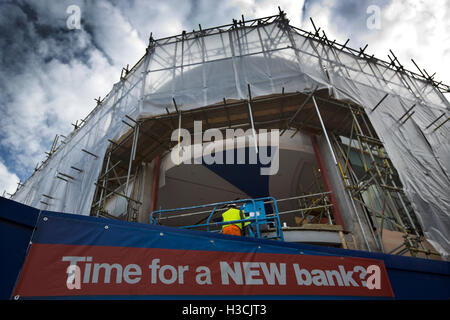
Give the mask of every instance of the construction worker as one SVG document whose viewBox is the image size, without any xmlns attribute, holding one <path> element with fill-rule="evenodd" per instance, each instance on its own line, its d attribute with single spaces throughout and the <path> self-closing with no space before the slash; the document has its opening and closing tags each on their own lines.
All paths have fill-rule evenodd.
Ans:
<svg viewBox="0 0 450 320">
<path fill-rule="evenodd" d="M 236 205 L 234 204 L 228 204 L 226 207 L 229 209 L 223 213 L 222 216 L 223 222 L 241 220 L 246 218 L 243 213 L 242 210 L 238 209 Z M 225 234 L 243 236 L 242 223 L 234 223 L 232 224 L 226 224 L 222 225 L 222 233 Z M 245 222 L 243 226 L 247 226 L 251 222 Z"/>
</svg>

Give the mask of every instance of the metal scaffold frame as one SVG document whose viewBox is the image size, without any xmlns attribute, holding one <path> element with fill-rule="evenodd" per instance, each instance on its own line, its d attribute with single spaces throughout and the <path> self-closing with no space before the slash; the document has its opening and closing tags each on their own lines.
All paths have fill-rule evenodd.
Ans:
<svg viewBox="0 0 450 320">
<path fill-rule="evenodd" d="M 382 238 L 385 227 L 395 229 L 405 233 L 405 245 L 398 252 L 435 254 L 423 246 L 424 233 L 441 254 L 446 250 L 438 246 L 440 234 L 433 229 L 445 220 L 445 204 L 428 192 L 426 199 L 440 204 L 430 209 L 437 222 L 424 228 L 425 208 L 418 203 L 416 190 L 411 190 L 411 181 L 420 181 L 420 175 L 404 179 L 412 172 L 395 171 L 393 164 L 399 164 L 399 155 L 394 151 L 399 137 L 418 128 L 429 148 L 433 169 L 442 167 L 437 148 L 448 130 L 448 103 L 442 93 L 450 93 L 450 86 L 437 81 L 412 60 L 419 73 L 406 70 L 391 49 L 388 63 L 366 53 L 367 45 L 357 51 L 347 46 L 349 40 L 342 44 L 330 40 L 321 28 L 317 28 L 311 18 L 314 31 L 310 32 L 291 26 L 281 8 L 277 15 L 252 20 L 235 20 L 230 24 L 188 32 L 184 31 L 179 35 L 155 40 L 151 34 L 146 54 L 130 69 L 128 65 L 121 72 L 120 80 L 104 98 L 95 99 L 97 104 L 86 118 L 73 124 L 74 130 L 68 137 L 56 135 L 46 160 L 36 167 L 31 177 L 24 183 L 20 182 L 13 197 L 27 204 L 46 209 L 100 216 L 105 214 L 105 204 L 112 195 L 120 196 L 127 201 L 127 220 L 135 221 L 140 206 L 139 163 L 150 162 L 176 145 L 166 133 L 194 120 L 201 120 L 205 128 L 250 128 L 254 133 L 256 128 L 294 129 L 293 137 L 298 132 L 324 136 L 337 171 L 341 173 L 359 225 L 364 223 L 373 226 L 368 230 L 361 229 L 367 249 L 384 251 Z M 396 118 L 394 125 L 400 133 L 393 140 L 387 139 L 382 122 L 385 115 Z M 216 84 L 218 79 L 212 76 L 211 68 L 233 69 L 233 77 L 224 81 L 223 86 Z M 364 174 L 358 175 L 348 153 L 356 148 L 360 157 Z M 430 178 L 435 190 L 442 190 L 445 182 L 434 173 Z M 420 165 L 424 158 L 413 157 L 407 164 Z M 338 209 L 332 192 L 333 216 L 339 217 Z M 371 249 L 368 238 L 372 237 L 376 247 Z M 411 203 L 407 199 L 402 183 L 406 186 Z M 379 195 L 381 200 L 378 207 L 374 199 Z M 340 137 L 346 137 L 351 141 L 347 144 Z M 262 78 L 250 78 L 252 72 Z M 385 144 L 392 158 L 388 159 Z M 141 144 L 144 137 L 148 146 Z M 415 219 L 414 209 L 420 219 Z"/>
<path fill-rule="evenodd" d="M 404 242 L 389 253 L 403 254 L 408 252 L 414 257 L 420 252 L 425 254 L 427 258 L 432 254 L 439 255 L 436 251 L 426 249 L 422 232 L 419 226 L 414 221 L 412 217 L 414 213 L 401 186 L 397 185 L 398 176 L 387 155 L 382 142 L 372 132 L 367 116 L 362 108 L 358 108 L 348 105 L 352 117 L 349 135 L 345 136 L 349 141 L 345 143 L 333 134 L 333 154 L 337 150 L 337 163 L 343 181 L 349 192 L 349 196 L 355 206 L 355 201 L 362 206 L 367 223 L 372 226 L 371 234 L 380 251 L 385 252 L 382 236 L 387 220 L 392 224 L 391 230 L 397 230 L 403 233 Z M 349 154 L 354 149 L 359 155 L 359 159 L 363 162 L 364 173 L 363 177 L 357 175 L 353 169 Z M 375 208 L 375 202 L 374 187 L 382 199 L 382 208 L 381 212 Z M 367 154 L 371 161 L 367 162 Z M 368 200 L 363 200 L 365 194 Z M 391 212 L 391 218 L 386 212 Z"/>
<path fill-rule="evenodd" d="M 115 195 L 124 198 L 127 202 L 126 220 L 136 221 L 137 214 L 139 207 L 142 203 L 129 195 L 129 185 L 131 180 L 135 180 L 137 176 L 137 168 L 134 174 L 132 172 L 132 164 L 136 157 L 136 150 L 139 134 L 140 123 L 127 116 L 125 117 L 134 123 L 134 126 L 122 119 L 122 122 L 131 128 L 131 132 L 125 136 L 123 140 L 119 143 L 110 140 L 110 147 L 105 156 L 106 160 L 106 165 L 96 184 L 95 198 L 99 200 L 92 203 L 92 210 L 96 216 L 113 217 L 104 210 L 105 204 L 107 199 Z M 127 176 L 119 176 L 116 170 L 122 162 L 122 160 L 117 160 L 114 164 L 111 159 L 114 151 L 124 146 L 122 145 L 130 139 L 131 139 L 131 149 L 128 161 Z M 118 186 L 112 189 L 108 187 L 108 183 L 111 183 L 113 180 Z M 110 176 L 112 172 L 113 176 L 111 178 Z"/>
</svg>

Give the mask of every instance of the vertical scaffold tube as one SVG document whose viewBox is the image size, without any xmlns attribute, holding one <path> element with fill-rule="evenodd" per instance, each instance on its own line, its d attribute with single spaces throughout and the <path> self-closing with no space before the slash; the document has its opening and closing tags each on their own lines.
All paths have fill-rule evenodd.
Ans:
<svg viewBox="0 0 450 320">
<path fill-rule="evenodd" d="M 158 199 L 159 179 L 160 174 L 161 154 L 160 154 L 155 158 L 153 176 L 152 192 L 151 205 L 150 210 L 150 214 L 154 211 L 156 210 Z M 149 222 L 152 223 L 152 221 Z"/>
</svg>

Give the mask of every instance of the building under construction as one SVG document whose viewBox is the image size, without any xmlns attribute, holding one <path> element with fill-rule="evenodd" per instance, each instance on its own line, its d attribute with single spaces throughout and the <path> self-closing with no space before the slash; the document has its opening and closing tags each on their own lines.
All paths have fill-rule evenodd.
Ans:
<svg viewBox="0 0 450 320">
<path fill-rule="evenodd" d="M 435 260 L 446 260 L 450 251 L 450 188 L 449 103 L 444 95 L 450 88 L 417 66 L 419 74 L 404 69 L 393 52 L 388 55 L 390 61 L 383 61 L 365 52 L 367 47 L 356 50 L 328 38 L 320 28 L 310 32 L 291 26 L 283 11 L 277 15 L 253 20 L 233 20 L 232 24 L 207 29 L 203 28 L 156 40 L 151 35 L 145 55 L 131 68 L 124 68 L 119 81 L 86 118 L 74 124 L 74 131 L 67 136 L 57 135 L 47 158 L 26 182 L 21 183 L 11 199 L 44 212 L 53 211 L 109 219 L 115 223 L 124 221 L 220 234 L 224 223 L 219 220 L 228 203 L 246 206 L 254 227 L 251 237 L 267 241 L 315 245 L 376 253 L 410 256 Z M 213 142 L 209 136 L 210 148 L 199 148 L 208 131 L 224 137 Z M 269 162 L 262 163 L 259 156 L 263 147 L 268 147 Z M 267 141 L 261 138 L 264 129 L 277 135 Z M 191 145 L 180 134 L 182 128 L 191 135 Z M 205 161 L 205 157 L 230 160 L 224 163 Z M 229 139 L 226 132 L 233 128 L 235 135 Z M 247 161 L 236 159 L 239 152 Z"/>
</svg>

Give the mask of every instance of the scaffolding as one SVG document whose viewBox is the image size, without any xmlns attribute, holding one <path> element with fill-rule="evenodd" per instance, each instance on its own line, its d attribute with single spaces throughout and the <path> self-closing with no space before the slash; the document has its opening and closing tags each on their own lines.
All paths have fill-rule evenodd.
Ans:
<svg viewBox="0 0 450 320">
<path fill-rule="evenodd" d="M 364 239 L 367 249 L 384 252 L 382 237 L 384 227 L 404 233 L 404 242 L 399 253 L 409 252 L 413 257 L 420 251 L 427 256 L 439 253 L 425 248 L 423 234 L 418 223 L 414 222 L 415 214 L 402 188 L 397 174 L 380 140 L 373 134 L 374 130 L 365 112 L 361 107 L 323 97 L 323 92 L 314 92 L 318 95 L 299 93 L 257 99 L 251 103 L 257 107 L 252 124 L 249 114 L 237 124 L 231 114 L 237 116 L 242 115 L 247 105 L 246 101 L 231 103 L 224 100 L 223 105 L 212 106 L 205 109 L 171 113 L 138 121 L 128 118 L 129 133 L 119 142 L 110 141 L 111 145 L 106 154 L 104 168 L 97 182 L 97 195 L 92 206 L 92 215 L 114 218 L 104 210 L 105 201 L 110 197 L 119 196 L 126 200 L 128 210 L 122 219 L 135 221 L 141 202 L 130 196 L 128 190 L 129 182 L 135 179 L 140 162 L 153 159 L 158 152 L 171 150 L 177 143 L 168 138 L 178 118 L 182 117 L 203 122 L 207 128 L 211 128 L 211 123 L 219 123 L 218 129 L 234 127 L 253 128 L 271 128 L 284 127 L 289 122 L 289 129 L 293 129 L 295 134 L 302 131 L 318 134 L 327 132 L 332 152 L 354 207 L 360 206 L 364 221 L 370 226 L 370 234 L 376 245 L 375 249 Z M 313 195 L 304 195 L 276 200 L 280 202 L 295 200 L 300 204 L 297 209 L 279 212 L 280 216 L 293 213 L 299 213 L 298 224 L 336 224 L 330 213 L 332 205 L 330 198 L 331 192 L 326 191 Z M 135 162 L 140 127 L 146 127 L 147 123 L 152 127 L 153 136 L 142 133 L 141 140 L 148 148 L 145 153 L 150 155 L 138 155 L 138 161 Z M 341 125 L 333 125 L 332 118 L 336 119 L 336 113 L 331 116 L 326 112 L 323 118 L 318 110 L 317 99 L 321 104 L 322 112 L 340 105 L 341 113 L 337 120 Z M 274 121 L 262 121 L 273 107 L 282 111 L 288 116 Z M 363 174 L 353 169 L 355 161 L 350 159 L 351 152 L 358 154 L 363 168 Z M 316 185 L 317 190 L 324 191 L 320 170 L 314 170 L 315 179 L 310 183 Z M 206 213 L 211 211 L 201 211 L 196 213 L 191 212 L 158 219 L 159 222 L 171 219 Z M 184 211 L 185 207 L 168 211 Z M 300 117 L 298 110 L 306 110 Z M 297 116 L 306 121 L 295 121 Z M 111 160 L 120 149 L 115 161 Z M 149 147 L 149 141 L 154 141 L 153 145 Z M 330 124 L 327 130 L 324 123 Z M 221 116 L 223 123 L 217 121 Z M 293 109 L 292 105 L 301 105 Z M 156 130 L 157 123 L 161 131 Z M 342 125 L 342 118 L 347 121 Z"/>
<path fill-rule="evenodd" d="M 157 157 L 165 156 L 177 143 L 171 140 L 171 132 L 181 126 L 193 133 L 193 121 L 201 121 L 205 129 L 248 128 L 252 130 L 278 128 L 284 133 L 288 130 L 324 138 L 336 170 L 341 177 L 366 249 L 385 252 L 383 245 L 383 229 L 395 230 L 404 233 L 404 243 L 390 252 L 431 255 L 437 252 L 425 248 L 424 239 L 429 240 L 439 253 L 446 256 L 449 249 L 449 180 L 447 168 L 449 103 L 443 94 L 450 92 L 449 86 L 437 81 L 413 61 L 420 73 L 406 70 L 390 50 L 389 63 L 366 53 L 367 46 L 356 50 L 328 38 L 312 21 L 314 32 L 309 32 L 292 26 L 281 9 L 277 15 L 251 20 L 234 20 L 231 24 L 188 32 L 155 40 L 151 34 L 146 54 L 131 68 L 122 69 L 120 80 L 106 97 L 96 99 L 96 106 L 86 118 L 74 123 L 74 131 L 68 136 L 56 136 L 46 160 L 37 166 L 32 176 L 25 183 L 19 183 L 13 199 L 42 209 L 115 218 L 106 211 L 109 199 L 118 196 L 124 200 L 122 220 L 136 221 L 142 206 L 139 173 L 142 163 L 150 163 Z M 327 205 L 333 218 L 338 217 L 335 194 L 331 192 Z M 301 213 L 307 213 L 312 204 L 299 197 Z M 318 191 L 329 192 L 330 185 L 318 183 Z M 325 182 L 322 169 L 313 171 Z"/>
<path fill-rule="evenodd" d="M 196 229 L 220 234 L 222 225 L 227 224 L 249 223 L 251 230 L 246 236 L 251 237 L 284 241 L 284 234 L 289 231 L 308 230 L 324 230 L 339 233 L 340 245 L 345 249 L 349 249 L 349 242 L 352 243 L 354 249 L 358 249 L 357 243 L 353 234 L 349 232 L 344 232 L 340 225 L 336 225 L 330 210 L 332 206 L 329 200 L 330 192 L 322 192 L 314 194 L 304 195 L 281 199 L 276 199 L 272 197 L 268 197 L 256 199 L 244 199 L 172 209 L 162 209 L 151 212 L 149 221 L 154 224 L 163 225 L 168 225 L 185 229 Z M 244 206 L 249 204 L 251 208 L 257 208 L 257 203 L 260 203 L 260 208 L 264 208 L 264 214 L 251 215 L 240 220 L 223 222 L 221 218 L 222 213 L 228 210 L 227 205 L 232 204 L 239 206 L 241 211 Z M 294 215 L 300 227 L 287 227 L 283 221 L 283 215 Z M 286 202 L 297 202 L 298 208 L 291 210 L 279 211 L 279 205 Z M 349 234 L 352 240 L 347 241 L 344 233 Z"/>
</svg>

